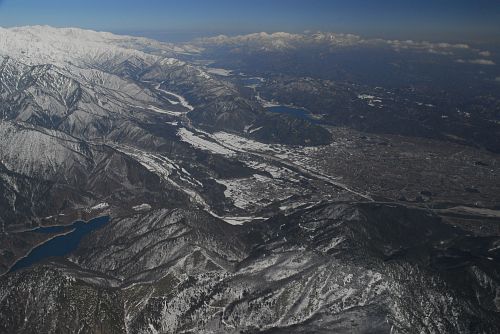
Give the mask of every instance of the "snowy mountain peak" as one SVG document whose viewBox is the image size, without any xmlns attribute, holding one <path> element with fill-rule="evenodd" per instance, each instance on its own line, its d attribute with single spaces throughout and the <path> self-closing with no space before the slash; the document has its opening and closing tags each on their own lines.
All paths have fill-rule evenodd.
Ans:
<svg viewBox="0 0 500 334">
<path fill-rule="evenodd" d="M 125 36 L 104 32 L 100 32 L 75 28 L 56 28 L 49 26 L 26 26 L 5 29 L 0 27 L 0 55 L 9 56 L 25 63 L 32 65 L 49 63 L 64 67 L 71 65 L 82 67 L 104 64 L 108 62 L 119 62 L 134 58 L 151 63 L 157 61 L 158 57 L 173 56 L 177 53 L 196 52 L 193 48 L 184 48 L 140 37 Z"/>
</svg>

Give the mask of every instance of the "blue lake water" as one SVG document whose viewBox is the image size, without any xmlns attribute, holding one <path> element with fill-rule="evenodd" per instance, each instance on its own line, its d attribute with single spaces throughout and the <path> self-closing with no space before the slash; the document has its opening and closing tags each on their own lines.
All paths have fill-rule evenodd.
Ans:
<svg viewBox="0 0 500 334">
<path fill-rule="evenodd" d="M 287 114 L 295 118 L 305 119 L 310 121 L 314 123 L 318 123 L 319 121 L 311 117 L 311 115 L 305 110 L 300 108 L 296 108 L 287 106 L 276 106 L 272 107 L 267 107 L 266 110 L 270 112 L 277 113 Z"/>
<path fill-rule="evenodd" d="M 66 234 L 57 236 L 50 240 L 36 247 L 25 257 L 16 262 L 9 272 L 11 272 L 31 266 L 46 259 L 54 257 L 63 257 L 68 255 L 72 252 L 76 250 L 83 237 L 95 230 L 102 228 L 110 221 L 110 217 L 106 216 L 93 219 L 88 222 L 78 221 L 69 226 L 63 227 L 59 226 L 53 227 L 43 227 L 36 230 L 33 232 L 40 233 L 61 233 L 67 230 L 72 231 Z"/>
<path fill-rule="evenodd" d="M 34 230 L 31 232 L 46 234 L 52 234 L 61 233 L 69 231 L 73 229 L 73 225 L 69 225 L 71 226 L 57 226 L 41 227 Z"/>
</svg>

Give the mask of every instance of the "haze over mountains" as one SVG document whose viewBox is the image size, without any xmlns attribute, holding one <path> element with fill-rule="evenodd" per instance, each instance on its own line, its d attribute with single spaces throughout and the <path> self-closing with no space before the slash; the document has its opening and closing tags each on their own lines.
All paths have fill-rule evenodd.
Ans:
<svg viewBox="0 0 500 334">
<path fill-rule="evenodd" d="M 366 39 L 356 35 L 325 33 L 261 33 L 233 37 L 221 36 L 177 44 L 78 29 L 32 26 L 0 30 L 0 311 L 0 333 L 179 333 L 183 332 L 222 333 L 498 333 L 500 329 L 500 206 L 500 108 L 498 56 L 492 51 L 466 44 Z M 73 230 L 74 220 L 110 216 L 110 221 L 89 231 L 72 251 L 61 257 L 48 257 L 16 271 L 16 264 L 39 247 Z"/>
</svg>

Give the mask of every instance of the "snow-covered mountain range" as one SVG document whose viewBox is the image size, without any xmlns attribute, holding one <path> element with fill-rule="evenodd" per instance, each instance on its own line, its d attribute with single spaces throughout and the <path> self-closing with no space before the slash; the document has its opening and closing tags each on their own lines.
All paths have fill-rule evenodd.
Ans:
<svg viewBox="0 0 500 334">
<path fill-rule="evenodd" d="M 144 38 L 136 37 L 115 35 L 107 32 L 99 32 L 74 28 L 55 28 L 48 26 L 30 26 L 15 28 L 0 28 L 0 46 L 2 55 L 12 57 L 27 64 L 34 65 L 44 64 L 63 65 L 71 64 L 82 67 L 97 66 L 112 62 L 118 63 L 123 61 L 140 59 L 144 61 L 154 62 L 158 59 L 151 55 L 157 55 L 163 58 L 183 53 L 195 53 L 199 51 L 195 48 L 178 46 Z"/>
<path fill-rule="evenodd" d="M 451 56 L 457 53 L 461 54 L 465 53 L 475 57 L 484 58 L 490 58 L 491 52 L 477 48 L 465 43 L 453 43 L 406 40 L 392 40 L 377 38 L 364 38 L 358 35 L 337 33 L 319 32 L 310 32 L 299 34 L 280 32 L 270 33 L 262 32 L 253 34 L 232 36 L 221 35 L 208 38 L 202 38 L 197 40 L 193 43 L 186 45 L 197 45 L 210 48 L 217 47 L 231 47 L 236 48 L 241 47 L 247 50 L 260 51 L 274 51 L 295 50 L 307 47 L 327 47 L 339 49 L 353 47 L 369 48 L 378 47 L 388 47 L 397 51 L 403 50 L 424 52 Z"/>
<path fill-rule="evenodd" d="M 216 47 L 268 51 L 301 49 L 310 44 L 342 47 L 383 44 L 390 47 L 425 51 L 483 53 L 466 45 L 366 40 L 356 35 L 318 33 L 312 34 L 264 33 L 233 37 L 222 36 L 176 45 L 147 39 L 78 29 L 36 26 L 0 29 L 0 275 L 0 333 L 415 333 L 497 333 L 500 329 L 500 292 L 498 210 L 491 206 L 496 188 L 498 156 L 454 142 L 365 132 L 321 122 L 326 116 L 292 103 L 280 103 L 279 99 L 320 96 L 326 90 L 349 105 L 374 114 L 387 99 L 366 93 L 367 86 L 336 84 L 314 78 L 260 71 L 258 76 L 214 67 L 218 59 L 207 60 Z M 55 239 L 72 233 L 71 222 L 109 215 L 112 221 L 78 240 L 76 250 L 59 257 L 44 256 L 30 266 L 15 271 L 15 265 Z M 286 93 L 259 92 L 259 85 L 278 86 Z M 472 182 L 466 197 L 456 180 Z M 379 167 L 396 156 L 402 166 Z M 273 111 L 271 107 L 292 108 L 295 114 Z M 420 173 L 429 179 L 408 179 Z"/>
</svg>

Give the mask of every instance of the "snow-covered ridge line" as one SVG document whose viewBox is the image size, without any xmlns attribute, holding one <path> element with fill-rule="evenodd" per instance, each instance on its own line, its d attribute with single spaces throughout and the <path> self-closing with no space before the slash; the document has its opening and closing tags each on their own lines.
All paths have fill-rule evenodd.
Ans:
<svg viewBox="0 0 500 334">
<path fill-rule="evenodd" d="M 145 38 L 122 35 L 117 35 L 107 32 L 100 32 L 75 28 L 56 28 L 48 26 L 25 26 L 27 27 L 0 28 L 0 55 L 9 56 L 29 64 L 55 64 L 62 67 L 73 66 L 88 67 L 101 65 L 110 62 L 117 63 L 138 60 L 152 65 L 164 58 L 172 57 L 178 54 L 193 53 L 200 52 L 195 47 L 176 45 Z"/>
<path fill-rule="evenodd" d="M 465 43 L 440 43 L 425 41 L 376 39 L 364 38 L 358 35 L 327 32 L 296 34 L 282 32 L 268 33 L 264 32 L 230 37 L 223 35 L 207 38 L 202 38 L 190 43 L 175 44 L 161 42 L 151 39 L 76 28 L 56 28 L 48 26 L 26 26 L 10 28 L 0 28 L 0 54 L 20 59 L 32 64 L 54 63 L 79 65 L 102 64 L 112 60 L 123 62 L 133 59 L 140 59 L 152 64 L 162 58 L 185 54 L 198 54 L 205 48 L 220 45 L 241 45 L 257 47 L 261 50 L 278 50 L 295 49 L 308 44 L 323 44 L 335 47 L 366 46 L 385 46 L 397 51 L 407 50 L 449 56 L 457 55 L 465 52 L 476 57 L 477 64 L 495 64 L 490 58 L 492 52 L 475 48 Z M 215 70 L 218 75 L 227 75 L 228 71 L 219 71 Z"/>
<path fill-rule="evenodd" d="M 463 43 L 455 43 L 403 40 L 393 40 L 378 38 L 364 38 L 358 35 L 341 33 L 327 32 L 319 32 L 296 34 L 298 33 L 276 32 L 273 33 L 262 32 L 243 35 L 229 36 L 223 35 L 195 40 L 194 44 L 206 47 L 225 45 L 229 45 L 240 46 L 240 45 L 257 47 L 265 51 L 294 49 L 306 44 L 323 44 L 335 47 L 366 46 L 388 46 L 396 51 L 407 50 L 418 51 L 446 56 L 450 56 L 457 52 L 466 51 L 481 57 L 490 56 L 491 52 L 474 48 L 467 44 Z"/>
</svg>

